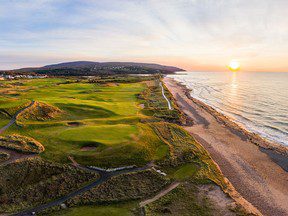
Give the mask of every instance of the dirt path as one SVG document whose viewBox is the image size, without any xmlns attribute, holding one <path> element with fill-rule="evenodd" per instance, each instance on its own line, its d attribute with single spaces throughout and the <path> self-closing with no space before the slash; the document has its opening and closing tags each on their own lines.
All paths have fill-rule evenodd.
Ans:
<svg viewBox="0 0 288 216">
<path fill-rule="evenodd" d="M 163 190 L 158 193 L 157 195 L 150 199 L 145 200 L 141 202 L 140 203 L 140 207 L 144 207 L 144 206 L 157 200 L 165 195 L 177 187 L 180 183 L 179 182 L 175 182 L 173 183 Z"/>
<path fill-rule="evenodd" d="M 196 140 L 202 144 L 219 166 L 223 173 L 229 180 L 240 194 L 257 208 L 262 214 L 267 215 L 276 216 L 288 215 L 288 173 L 273 161 L 268 155 L 263 152 L 244 135 L 220 123 L 212 114 L 195 102 L 194 102 L 185 95 L 186 90 L 170 78 L 164 78 L 164 82 L 176 100 L 179 106 L 188 116 L 192 118 L 194 125 L 185 128 Z"/>
</svg>

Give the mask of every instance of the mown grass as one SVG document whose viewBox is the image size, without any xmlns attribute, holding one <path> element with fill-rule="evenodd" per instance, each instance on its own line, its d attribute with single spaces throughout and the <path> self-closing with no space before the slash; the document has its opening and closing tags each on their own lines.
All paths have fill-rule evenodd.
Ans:
<svg viewBox="0 0 288 216">
<path fill-rule="evenodd" d="M 197 165 L 196 165 L 192 163 L 185 164 L 179 167 L 173 174 L 173 178 L 177 179 L 182 180 L 186 179 L 196 174 L 196 173 L 198 169 Z"/>
<path fill-rule="evenodd" d="M 67 156 L 72 156 L 79 164 L 99 166 L 105 168 L 132 165 L 142 166 L 153 160 L 157 167 L 169 175 L 165 178 L 152 170 L 118 176 L 87 192 L 66 202 L 72 209 L 65 210 L 55 213 L 59 215 L 109 215 L 129 215 L 132 208 L 139 208 L 134 202 L 153 196 L 173 181 L 182 181 L 181 186 L 145 208 L 147 215 L 211 215 L 213 210 L 208 200 L 198 198 L 197 185 L 206 184 L 217 184 L 225 189 L 226 185 L 222 175 L 205 150 L 179 125 L 187 123 L 185 115 L 178 108 L 174 102 L 170 93 L 165 88 L 165 94 L 172 102 L 174 110 L 167 110 L 167 101 L 163 98 L 158 79 L 144 78 L 145 82 L 139 78 L 127 79 L 120 77 L 114 79 L 110 77 L 106 79 L 83 80 L 61 79 L 26 80 L 7 82 L 0 86 L 0 101 L 4 101 L 0 108 L 0 125 L 6 123 L 10 116 L 6 112 L 11 113 L 33 100 L 39 102 L 44 107 L 54 107 L 60 110 L 59 115 L 54 115 L 50 118 L 37 118 L 39 110 L 30 109 L 31 116 L 28 111 L 24 117 L 17 120 L 18 125 L 14 125 L 2 134 L 7 135 L 15 133 L 25 136 L 34 138 L 45 146 L 45 151 L 40 156 L 53 164 L 57 162 L 63 164 L 70 163 Z M 61 179 L 72 190 L 72 184 L 79 187 L 74 175 L 70 176 L 64 170 L 63 175 L 55 174 L 45 177 L 46 170 L 40 169 L 45 179 L 32 180 L 30 175 L 36 175 L 34 169 L 28 176 L 29 187 L 24 183 L 19 194 L 11 197 L 21 204 L 19 208 L 27 207 L 29 202 L 34 205 L 48 200 L 43 194 L 44 188 L 48 191 L 50 199 L 64 194 L 68 189 L 57 192 L 58 187 L 65 187 L 60 183 Z M 33 193 L 39 194 L 25 202 L 24 196 Z M 26 169 L 15 172 L 27 175 L 26 165 L 21 165 Z M 13 208 L 6 203 L 5 205 L 9 211 Z M 82 147 L 95 147 L 88 151 Z M 65 178 L 71 179 L 71 185 Z M 79 205 L 90 205 L 83 207 L 76 207 Z M 57 185 L 52 187 L 53 180 Z M 14 179 L 11 183 L 18 184 Z M 13 175 L 13 179 L 18 177 Z"/>
<path fill-rule="evenodd" d="M 115 125 L 110 125 L 88 126 L 82 126 L 74 128 L 70 128 L 59 133 L 60 140 L 61 139 L 62 139 L 66 141 L 78 142 L 79 141 L 87 141 L 85 142 L 93 141 L 101 143 L 105 145 L 113 145 L 121 143 L 130 142 L 131 142 L 134 134 L 135 138 L 137 135 L 137 129 L 135 125 L 117 124 Z"/>
<path fill-rule="evenodd" d="M 83 164 L 109 166 L 127 165 L 127 163 L 136 164 L 143 164 L 150 159 L 145 152 L 142 157 L 142 153 L 145 149 L 143 144 L 138 145 L 138 140 L 140 140 L 141 128 L 139 122 L 143 115 L 140 112 L 139 102 L 137 95 L 146 87 L 140 82 L 115 84 L 99 83 L 91 83 L 84 81 L 78 82 L 66 82 L 62 79 L 43 79 L 39 80 L 24 80 L 16 82 L 7 82 L 7 86 L 12 85 L 12 90 L 18 92 L 18 96 L 13 98 L 13 102 L 7 100 L 6 109 L 11 108 L 18 109 L 23 103 L 16 104 L 14 101 L 29 101 L 33 100 L 41 104 L 40 111 L 44 107 L 55 107 L 63 112 L 54 118 L 39 118 L 39 106 L 34 109 L 30 108 L 21 116 L 17 120 L 19 127 L 15 125 L 8 129 L 4 134 L 16 133 L 33 138 L 44 144 L 46 150 L 42 155 L 43 158 L 53 161 L 66 163 L 68 161 L 67 156 L 72 155 Z M 96 151 L 82 151 L 81 148 L 86 145 L 94 145 L 98 144 Z M 68 125 L 72 120 L 80 125 L 76 127 Z M 2 117 L 1 122 L 8 122 Z M 18 91 L 13 84 L 17 83 Z M 3 98 L 10 97 L 5 94 Z"/>
</svg>

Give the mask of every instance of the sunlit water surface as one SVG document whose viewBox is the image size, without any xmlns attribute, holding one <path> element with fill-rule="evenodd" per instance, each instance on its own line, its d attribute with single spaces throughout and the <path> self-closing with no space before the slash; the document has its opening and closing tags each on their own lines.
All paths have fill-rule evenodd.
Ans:
<svg viewBox="0 0 288 216">
<path fill-rule="evenodd" d="M 277 142 L 288 146 L 288 73 L 278 73 L 274 72 L 268 73 L 244 72 L 187 72 L 169 76 L 185 85 L 192 90 L 191 95 L 195 98 L 200 100 L 211 106 L 248 130 L 256 133 L 269 140 Z"/>
</svg>

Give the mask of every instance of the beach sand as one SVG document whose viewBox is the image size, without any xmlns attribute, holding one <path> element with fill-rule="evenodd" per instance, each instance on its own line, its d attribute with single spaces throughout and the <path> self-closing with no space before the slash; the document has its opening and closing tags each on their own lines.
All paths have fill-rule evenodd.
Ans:
<svg viewBox="0 0 288 216">
<path fill-rule="evenodd" d="M 225 117 L 198 100 L 191 98 L 189 92 L 186 88 L 170 78 L 166 77 L 163 80 L 166 86 L 170 91 L 179 107 L 193 120 L 193 125 L 184 127 L 198 142 L 202 144 L 211 155 L 213 159 L 218 165 L 223 173 L 241 195 L 264 215 L 279 216 L 288 215 L 288 180 L 287 164 L 287 148 L 276 144 L 270 144 L 256 135 L 250 133 L 241 128 Z"/>
</svg>

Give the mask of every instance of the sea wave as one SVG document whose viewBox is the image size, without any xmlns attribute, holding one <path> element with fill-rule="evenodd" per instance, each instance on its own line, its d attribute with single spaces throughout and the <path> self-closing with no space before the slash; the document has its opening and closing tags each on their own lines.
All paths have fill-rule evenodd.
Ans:
<svg viewBox="0 0 288 216">
<path fill-rule="evenodd" d="M 255 73 L 236 75 L 240 77 L 228 77 L 232 74 L 222 73 L 199 72 L 195 73 L 187 73 L 184 75 L 168 75 L 177 81 L 183 84 L 189 89 L 191 90 L 191 96 L 207 104 L 228 117 L 233 121 L 246 129 L 263 137 L 271 141 L 280 143 L 288 146 L 288 91 L 285 80 L 288 81 L 288 75 L 278 76 L 273 76 L 274 79 L 280 79 L 275 81 L 274 82 L 278 84 L 273 86 L 273 80 L 270 76 L 270 82 L 267 82 L 266 74 L 259 74 L 255 75 Z M 255 80 L 257 77 L 257 83 Z"/>
</svg>

